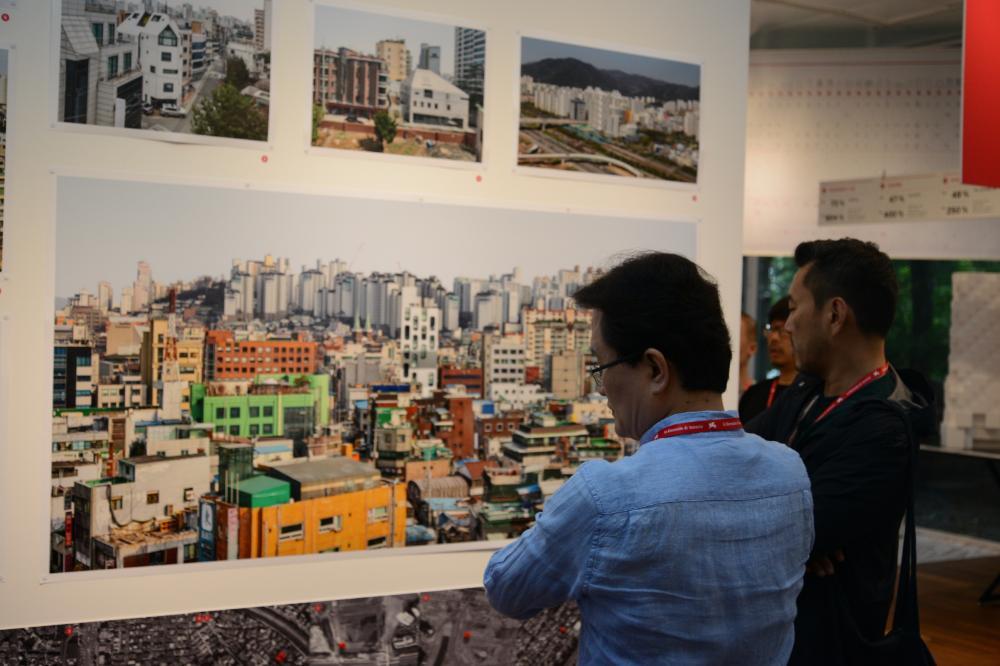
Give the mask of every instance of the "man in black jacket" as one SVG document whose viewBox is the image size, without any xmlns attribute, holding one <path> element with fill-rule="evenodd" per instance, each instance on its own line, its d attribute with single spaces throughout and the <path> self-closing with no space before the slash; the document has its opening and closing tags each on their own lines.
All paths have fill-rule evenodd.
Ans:
<svg viewBox="0 0 1000 666">
<path fill-rule="evenodd" d="M 811 666 L 873 663 L 860 641 L 882 637 L 894 591 L 899 526 L 906 502 L 905 489 L 910 453 L 906 424 L 898 406 L 912 413 L 927 411 L 927 400 L 912 391 L 885 359 L 885 338 L 894 319 L 898 288 L 890 259 L 876 245 L 851 239 L 802 242 L 794 255 L 799 268 L 790 287 L 790 311 L 784 327 L 790 332 L 800 377 L 773 405 L 745 428 L 767 439 L 785 442 L 800 453 L 811 480 L 814 503 L 815 541 L 798 605 L 795 644 L 789 664 Z"/>
</svg>

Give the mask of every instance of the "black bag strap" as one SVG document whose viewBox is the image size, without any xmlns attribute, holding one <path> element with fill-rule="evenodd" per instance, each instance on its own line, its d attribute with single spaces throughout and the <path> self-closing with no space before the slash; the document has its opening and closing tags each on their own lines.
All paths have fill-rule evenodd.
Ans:
<svg viewBox="0 0 1000 666">
<path fill-rule="evenodd" d="M 906 498 L 905 523 L 902 553 L 893 619 L 893 629 L 901 628 L 919 636 L 919 619 L 917 577 L 916 526 L 915 521 L 915 494 L 919 446 L 914 434 L 909 416 L 901 406 L 895 405 L 906 427 L 906 438 L 909 449 L 908 472 L 905 487 Z"/>
<path fill-rule="evenodd" d="M 907 445 L 909 446 L 908 467 L 904 490 L 906 498 L 904 537 L 895 601 L 892 628 L 885 636 L 875 640 L 870 640 L 863 636 L 857 626 L 843 590 L 836 580 L 837 595 L 842 616 L 855 640 L 869 650 L 880 664 L 898 663 L 910 665 L 933 666 L 936 662 L 921 638 L 918 603 L 915 507 L 915 494 L 918 454 L 919 448 L 908 413 L 899 404 L 891 403 L 905 423 Z"/>
</svg>

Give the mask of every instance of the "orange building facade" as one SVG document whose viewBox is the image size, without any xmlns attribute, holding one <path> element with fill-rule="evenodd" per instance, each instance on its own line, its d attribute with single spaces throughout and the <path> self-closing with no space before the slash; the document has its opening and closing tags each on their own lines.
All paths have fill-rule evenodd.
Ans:
<svg viewBox="0 0 1000 666">
<path fill-rule="evenodd" d="M 304 340 L 247 340 L 237 341 L 231 331 L 211 330 L 205 335 L 205 380 L 245 379 L 250 380 L 261 374 L 314 374 L 318 367 L 318 343 Z"/>
<path fill-rule="evenodd" d="M 406 546 L 406 485 L 401 483 L 396 485 L 385 484 L 375 488 L 321 497 L 262 508 L 239 508 L 238 559 L 246 559 Z M 221 524 L 217 547 L 220 554 L 227 552 L 229 535 Z"/>
</svg>

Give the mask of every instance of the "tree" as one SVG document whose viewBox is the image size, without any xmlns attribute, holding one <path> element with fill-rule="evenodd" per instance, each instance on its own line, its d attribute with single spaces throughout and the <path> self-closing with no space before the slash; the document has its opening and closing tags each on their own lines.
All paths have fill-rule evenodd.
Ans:
<svg viewBox="0 0 1000 666">
<path fill-rule="evenodd" d="M 239 90 L 227 83 L 216 88 L 211 98 L 200 103 L 193 112 L 192 127 L 194 132 L 198 134 L 263 141 L 267 139 L 268 123 L 267 115 L 255 106 L 253 100 L 240 94 Z"/>
<path fill-rule="evenodd" d="M 325 114 L 323 106 L 319 105 L 313 105 L 312 114 L 312 144 L 315 145 L 319 142 L 319 126 Z"/>
<path fill-rule="evenodd" d="M 231 85 L 238 91 L 240 91 L 252 82 L 249 71 L 243 59 L 238 57 L 231 57 L 226 59 L 226 76 L 225 83 Z"/>
<path fill-rule="evenodd" d="M 378 111 L 374 117 L 375 131 L 379 144 L 379 151 L 383 150 L 383 143 L 392 143 L 395 137 L 397 130 L 397 125 L 395 120 L 385 111 Z"/>
</svg>

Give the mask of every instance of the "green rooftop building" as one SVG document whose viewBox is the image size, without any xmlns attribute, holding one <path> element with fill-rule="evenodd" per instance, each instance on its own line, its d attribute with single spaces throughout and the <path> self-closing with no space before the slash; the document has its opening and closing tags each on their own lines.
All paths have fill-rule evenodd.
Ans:
<svg viewBox="0 0 1000 666">
<path fill-rule="evenodd" d="M 330 423 L 330 376 L 323 374 L 309 375 L 259 375 L 245 393 L 215 395 L 206 384 L 191 384 L 191 413 L 196 421 L 214 424 L 217 433 L 246 438 L 279 436 L 301 441 L 312 434 L 316 428 Z"/>
<path fill-rule="evenodd" d="M 291 497 L 290 484 L 286 481 L 262 475 L 258 475 L 240 482 L 238 486 L 238 506 L 246 508 L 261 508 L 288 503 Z"/>
</svg>

